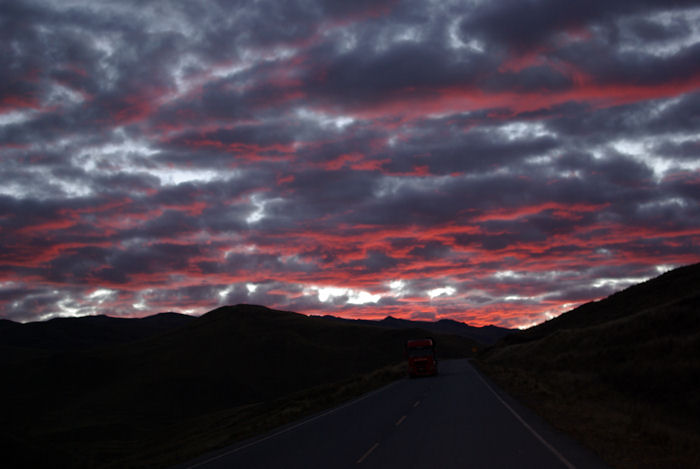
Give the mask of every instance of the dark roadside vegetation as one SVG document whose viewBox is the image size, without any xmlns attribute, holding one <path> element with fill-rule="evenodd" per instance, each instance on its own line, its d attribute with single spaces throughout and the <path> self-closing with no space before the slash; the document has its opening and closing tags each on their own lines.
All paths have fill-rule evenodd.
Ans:
<svg viewBox="0 0 700 469">
<path fill-rule="evenodd" d="M 2 467 L 65 467 L 76 468 L 167 467 L 329 408 L 404 376 L 403 345 L 408 338 L 430 334 L 436 339 L 440 358 L 468 357 L 481 345 L 469 336 L 488 334 L 491 342 L 508 330 L 473 328 L 460 323 L 445 323 L 434 327 L 452 328 L 453 334 L 416 328 L 407 321 L 394 328 L 385 323 L 348 321 L 330 317 L 313 317 L 248 305 L 219 308 L 198 318 L 168 312 L 142 319 L 120 319 L 103 316 L 52 320 L 40 323 L 21 324 L 0 320 L 0 398 L 4 408 L 0 416 L 0 459 Z M 420 326 L 430 329 L 433 323 L 420 322 Z"/>
<path fill-rule="evenodd" d="M 535 327 L 508 335 L 494 346 L 479 353 L 477 366 L 507 391 L 531 407 L 553 424 L 593 449 L 614 468 L 700 468 L 700 319 L 700 263 L 668 272 L 656 278 L 626 289 L 600 301 L 589 303 Z"/>
</svg>

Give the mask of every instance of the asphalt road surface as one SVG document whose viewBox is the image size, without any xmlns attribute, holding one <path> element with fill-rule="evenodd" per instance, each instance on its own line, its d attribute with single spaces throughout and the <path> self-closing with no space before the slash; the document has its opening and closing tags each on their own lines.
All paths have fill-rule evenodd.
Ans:
<svg viewBox="0 0 700 469">
<path fill-rule="evenodd" d="M 358 469 L 381 468 L 434 468 L 451 469 L 532 468 L 543 469 L 606 468 L 597 458 L 564 435 L 558 433 L 503 393 L 479 374 L 466 359 L 440 362 L 440 375 L 433 377 L 401 380 L 334 409 L 279 429 L 271 433 L 205 456 L 179 467 L 200 468 L 353 468 Z"/>
</svg>

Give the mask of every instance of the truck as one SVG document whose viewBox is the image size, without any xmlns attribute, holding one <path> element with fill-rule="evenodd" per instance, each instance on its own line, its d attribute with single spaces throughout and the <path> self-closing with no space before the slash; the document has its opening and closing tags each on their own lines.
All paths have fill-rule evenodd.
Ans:
<svg viewBox="0 0 700 469">
<path fill-rule="evenodd" d="M 405 354 L 408 365 L 408 372 L 410 377 L 425 376 L 432 376 L 438 373 L 435 342 L 431 337 L 416 339 L 408 339 L 405 345 Z"/>
</svg>

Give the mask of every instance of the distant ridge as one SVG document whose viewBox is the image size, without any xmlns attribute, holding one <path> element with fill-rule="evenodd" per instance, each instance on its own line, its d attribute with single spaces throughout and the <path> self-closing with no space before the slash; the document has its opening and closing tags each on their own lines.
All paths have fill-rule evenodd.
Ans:
<svg viewBox="0 0 700 469">
<path fill-rule="evenodd" d="M 381 320 L 347 319 L 326 315 L 325 317 L 333 320 L 351 323 L 375 326 L 398 329 L 422 329 L 434 333 L 452 334 L 471 339 L 482 344 L 489 345 L 494 343 L 512 332 L 514 330 L 491 325 L 480 327 L 471 326 L 462 322 L 446 319 L 442 319 L 438 321 L 418 321 L 396 318 L 389 316 Z"/>
<path fill-rule="evenodd" d="M 60 351 L 88 349 L 126 343 L 151 337 L 185 325 L 194 320 L 192 316 L 171 312 L 165 312 L 141 318 L 122 318 L 103 315 L 68 318 L 57 318 L 49 320 L 22 324 L 7 320 L 0 321 L 0 344 L 7 346 Z"/>
</svg>

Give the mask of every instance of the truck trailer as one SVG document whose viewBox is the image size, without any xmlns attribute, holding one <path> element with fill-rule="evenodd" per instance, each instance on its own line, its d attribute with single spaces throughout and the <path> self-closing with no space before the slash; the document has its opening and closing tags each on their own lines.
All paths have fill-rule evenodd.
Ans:
<svg viewBox="0 0 700 469">
<path fill-rule="evenodd" d="M 435 347 L 435 341 L 431 338 L 423 338 L 419 339 L 411 339 L 406 342 L 405 350 L 408 366 L 408 372 L 410 377 L 425 376 L 431 376 L 436 375 L 438 371 Z"/>
</svg>

